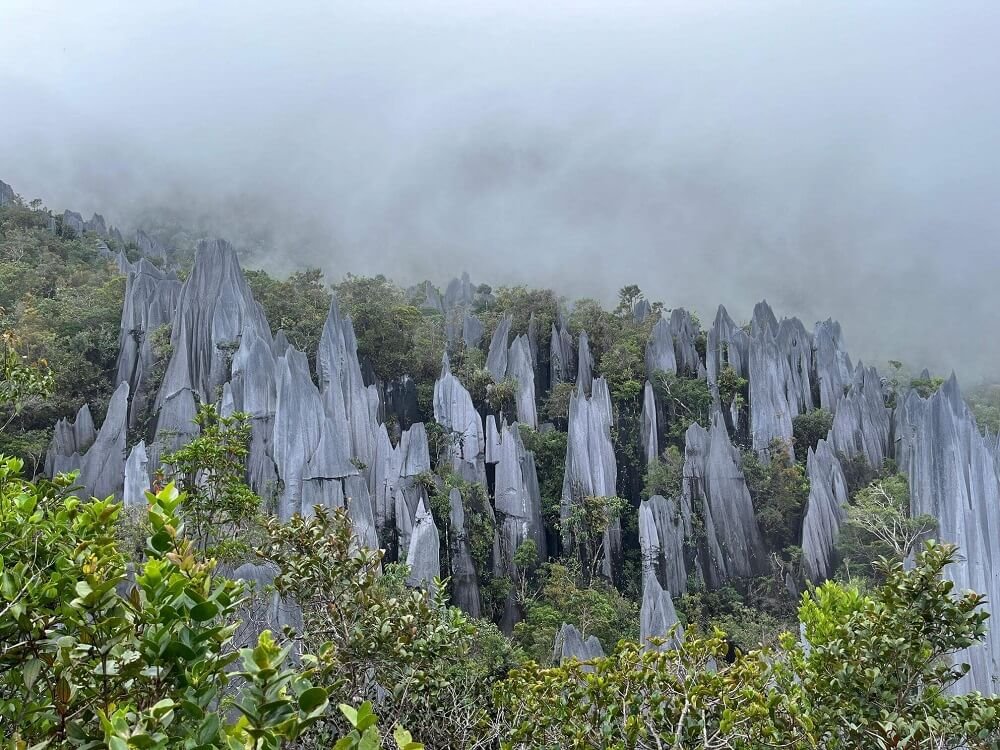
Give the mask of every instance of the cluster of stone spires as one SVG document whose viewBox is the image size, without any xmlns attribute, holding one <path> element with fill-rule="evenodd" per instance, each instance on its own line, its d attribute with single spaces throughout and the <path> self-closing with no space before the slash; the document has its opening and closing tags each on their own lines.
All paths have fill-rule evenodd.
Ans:
<svg viewBox="0 0 1000 750">
<path fill-rule="evenodd" d="M 851 364 L 835 321 L 819 322 L 811 333 L 795 318 L 778 321 L 767 303 L 758 304 L 748 329 L 736 325 L 722 306 L 708 332 L 704 360 L 697 349 L 698 326 L 686 311 L 677 309 L 654 324 L 646 353 L 647 380 L 643 397 L 642 440 L 648 461 L 660 454 L 665 417 L 652 383 L 661 371 L 706 379 L 714 399 L 709 427 L 693 424 L 686 432 L 682 491 L 678 497 L 644 499 L 638 509 L 643 566 L 642 639 L 682 636 L 670 597 L 682 593 L 692 576 L 710 587 L 767 570 L 767 556 L 732 436 L 745 428 L 763 459 L 775 439 L 791 445 L 793 417 L 820 407 L 835 415 L 830 433 L 808 455 L 809 496 L 802 523 L 803 577 L 816 583 L 830 575 L 847 492 L 841 457 L 863 456 L 873 467 L 894 456 L 910 481 L 913 513 L 928 513 L 939 519 L 939 538 L 960 544 L 963 558 L 946 571 L 959 587 L 973 588 L 1000 602 L 1000 459 L 996 441 L 981 435 L 952 378 L 929 399 L 910 391 L 894 411 L 887 407 L 885 388 L 874 368 Z M 45 464 L 47 473 L 80 469 L 79 483 L 95 496 L 118 495 L 129 505 L 141 505 L 160 456 L 194 437 L 196 403 L 217 402 L 223 413 L 246 412 L 251 416 L 252 437 L 246 475 L 252 488 L 273 502 L 278 517 L 310 513 L 314 505 L 347 508 L 361 543 L 376 546 L 389 538 L 412 568 L 411 583 L 428 585 L 440 574 L 439 537 L 422 478 L 432 468 L 425 426 L 412 423 L 394 446 L 385 417 L 408 400 L 387 397 L 392 388 L 365 382 L 352 322 L 332 303 L 319 345 L 314 379 L 305 356 L 280 333 L 273 336 L 260 306 L 252 297 L 232 247 L 223 241 L 201 242 L 191 274 L 184 283 L 142 259 L 133 265 L 120 252 L 115 261 L 127 280 L 115 390 L 102 428 L 96 430 L 88 408 L 57 424 Z M 534 540 L 541 560 L 548 556 L 534 458 L 521 441 L 517 423 L 538 427 L 536 396 L 538 383 L 576 382 L 570 405 L 562 510 L 564 519 L 583 497 L 617 495 L 617 466 L 610 436 L 612 405 L 606 382 L 595 375 L 585 331 L 575 345 L 563 319 L 552 324 L 547 372 L 541 377 L 535 326 L 511 340 L 512 317 L 505 316 L 491 338 L 485 364 L 494 378 L 516 380 L 516 421 L 481 416 L 445 358 L 434 392 L 434 419 L 457 439 L 449 441 L 449 461 L 462 479 L 487 486 L 487 465 L 495 469 L 493 501 L 497 532 L 491 562 L 497 575 L 516 575 L 515 552 L 524 540 Z M 480 614 L 479 579 L 468 541 L 462 493 L 450 491 L 449 548 L 454 603 L 474 615 Z M 480 346 L 484 326 L 470 311 L 478 293 L 466 276 L 452 281 L 443 297 L 428 283 L 422 305 L 443 312 L 449 341 Z M 992 692 L 1000 670 L 1000 637 L 992 636 L 960 657 L 973 664 L 958 689 Z M 159 391 L 150 393 L 151 332 L 170 323 L 172 355 Z M 567 625 L 557 640 L 557 656 L 593 657 L 602 647 Z M 718 378 L 727 366 L 749 381 L 749 407 L 723 402 Z M 126 445 L 128 426 L 151 404 L 157 416 L 153 444 Z M 621 529 L 615 524 L 604 534 L 601 572 L 610 579 L 621 553 Z M 262 581 L 272 574 L 258 566 L 244 565 L 234 575 Z M 511 596 L 501 624 L 509 630 L 520 615 Z M 697 514 L 703 528 L 695 553 L 686 552 Z M 643 301 L 633 311 L 640 320 L 653 312 Z M 162 257 L 166 252 L 149 240 L 146 249 Z"/>
</svg>

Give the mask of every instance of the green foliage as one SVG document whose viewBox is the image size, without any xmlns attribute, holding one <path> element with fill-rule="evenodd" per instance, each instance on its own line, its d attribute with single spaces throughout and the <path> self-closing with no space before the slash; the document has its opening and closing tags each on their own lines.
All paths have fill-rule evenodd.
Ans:
<svg viewBox="0 0 1000 750">
<path fill-rule="evenodd" d="M 845 546 L 845 551 L 866 550 L 867 561 L 873 561 L 882 556 L 892 556 L 901 560 L 905 558 L 920 538 L 934 530 L 937 525 L 933 517 L 926 515 L 911 517 L 909 485 L 905 476 L 898 474 L 876 480 L 855 494 L 847 509 L 847 528 L 855 534 L 846 534 L 846 542 L 854 541 L 854 546 Z"/>
<path fill-rule="evenodd" d="M 351 731 L 334 745 L 334 750 L 377 750 L 382 747 L 382 739 L 377 726 L 378 719 L 374 712 L 370 701 L 366 701 L 356 710 L 345 704 L 341 704 L 339 708 L 351 727 Z M 397 750 L 423 750 L 423 744 L 414 742 L 409 732 L 398 726 L 394 732 L 393 737 Z"/>
<path fill-rule="evenodd" d="M 680 450 L 674 445 L 669 445 L 663 452 L 661 456 L 647 466 L 642 493 L 644 498 L 660 495 L 667 498 L 679 498 L 682 492 L 684 459 Z"/>
<path fill-rule="evenodd" d="M 554 384 L 549 390 L 541 409 L 542 416 L 549 421 L 559 429 L 565 431 L 568 427 L 569 404 L 571 396 L 575 391 L 576 385 L 571 382 L 560 382 Z"/>
<path fill-rule="evenodd" d="M 3 332 L 0 336 L 0 432 L 2 432 L 31 405 L 51 397 L 54 387 L 54 378 L 46 361 L 30 362 L 17 351 L 17 342 L 12 332 Z"/>
<path fill-rule="evenodd" d="M 535 463 L 542 503 L 543 521 L 549 529 L 558 529 L 560 525 L 560 508 L 568 437 L 566 433 L 553 430 L 542 433 L 520 423 L 519 430 L 525 449 L 534 453 Z"/>
<path fill-rule="evenodd" d="M 768 448 L 766 461 L 760 458 L 754 451 L 743 453 L 743 473 L 753 501 L 755 516 L 766 541 L 771 549 L 782 551 L 787 560 L 790 555 L 789 547 L 798 543 L 802 517 L 809 492 L 809 483 L 803 467 L 791 459 L 788 446 L 779 439 L 775 439 Z"/>
<path fill-rule="evenodd" d="M 911 389 L 915 390 L 922 398 L 927 398 L 935 393 L 944 383 L 944 378 L 940 377 L 931 377 L 927 378 L 915 378 L 911 380 L 909 385 Z"/>
<path fill-rule="evenodd" d="M 600 580 L 593 580 L 588 586 L 580 583 L 581 574 L 578 563 L 544 563 L 539 570 L 540 587 L 537 596 L 524 601 L 525 619 L 514 627 L 514 640 L 528 658 L 545 665 L 551 662 L 555 637 L 564 622 L 573 624 L 586 636 L 595 635 L 606 648 L 611 648 L 622 639 L 636 640 L 638 636 L 638 607 L 609 584 Z"/>
<path fill-rule="evenodd" d="M 250 549 L 248 542 L 259 523 L 260 500 L 247 485 L 245 465 L 251 433 L 248 414 L 237 413 L 229 417 L 222 417 L 214 405 L 200 404 L 195 421 L 199 428 L 199 435 L 177 451 L 162 456 L 166 473 L 179 484 L 186 494 L 182 509 L 188 533 L 200 551 L 236 561 L 247 558 Z"/>
<path fill-rule="evenodd" d="M 569 513 L 562 518 L 561 530 L 563 538 L 570 540 L 571 548 L 567 551 L 574 555 L 581 565 L 581 570 L 587 581 L 592 580 L 597 574 L 602 562 L 611 551 L 604 548 L 604 536 L 613 523 L 619 520 L 622 513 L 629 505 L 627 501 L 617 496 L 583 496 L 576 499 L 570 506 Z"/>
<path fill-rule="evenodd" d="M 696 422 L 707 427 L 712 403 L 712 397 L 707 383 L 699 378 L 685 377 L 665 372 L 659 372 L 653 384 L 659 399 L 664 405 L 667 413 L 666 441 L 682 450 L 685 444 L 685 433 L 692 423 Z"/>
<path fill-rule="evenodd" d="M 708 635 L 718 628 L 726 633 L 733 642 L 743 649 L 774 645 L 782 632 L 794 627 L 795 613 L 795 604 L 784 589 L 782 582 L 766 577 L 741 582 L 743 590 L 739 590 L 732 584 L 716 590 L 708 590 L 693 586 L 676 601 L 678 614 L 689 630 L 695 628 Z"/>
<path fill-rule="evenodd" d="M 727 363 L 719 373 L 717 384 L 721 402 L 726 405 L 734 403 L 741 409 L 746 403 L 749 380 L 738 375 L 735 369 Z"/>
<path fill-rule="evenodd" d="M 966 391 L 965 398 L 982 431 L 994 435 L 1000 432 L 1000 384 L 992 383 L 984 383 Z"/>
<path fill-rule="evenodd" d="M 292 273 L 286 280 L 279 280 L 260 270 L 247 270 L 244 274 L 255 299 L 262 306 L 273 333 L 282 330 L 292 345 L 307 354 L 311 366 L 315 369 L 316 352 L 330 305 L 331 295 L 324 282 L 322 272 L 318 268 Z"/>
<path fill-rule="evenodd" d="M 478 314 L 484 325 L 485 338 L 488 342 L 504 314 L 512 314 L 512 324 L 511 329 L 514 334 L 527 333 L 530 319 L 534 314 L 536 330 L 539 336 L 547 336 L 556 319 L 561 301 L 551 289 L 533 289 L 523 285 L 502 286 L 493 291 L 494 298 L 487 309 L 481 310 Z"/>
<path fill-rule="evenodd" d="M 792 419 L 793 435 L 793 444 L 796 460 L 803 464 L 806 463 L 809 449 L 815 448 L 819 440 L 826 438 L 833 424 L 833 416 L 829 411 L 822 409 L 818 409 L 796 416 Z"/>
</svg>

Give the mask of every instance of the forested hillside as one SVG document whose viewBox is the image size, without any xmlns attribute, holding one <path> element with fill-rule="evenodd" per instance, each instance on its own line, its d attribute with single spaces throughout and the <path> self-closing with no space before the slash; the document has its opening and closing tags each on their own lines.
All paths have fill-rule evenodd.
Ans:
<svg viewBox="0 0 1000 750">
<path fill-rule="evenodd" d="M 891 361 L 883 370 L 851 361 L 840 326 L 829 319 L 810 328 L 759 303 L 750 321 L 734 321 L 721 305 L 711 323 L 627 286 L 613 309 L 552 290 L 474 283 L 469 276 L 403 288 L 384 276 L 329 279 L 311 269 L 280 279 L 242 265 L 226 241 L 140 233 L 130 242 L 103 220 L 27 204 L 0 182 L 0 330 L 3 334 L 0 490 L 2 497 L 2 730 L 6 739 L 89 747 L 328 746 L 416 746 L 397 725 L 429 748 L 504 747 L 988 747 L 997 740 L 1000 639 L 988 633 L 988 605 L 1000 596 L 1000 491 L 996 386 L 984 385 L 962 398 L 957 383 Z"/>
</svg>

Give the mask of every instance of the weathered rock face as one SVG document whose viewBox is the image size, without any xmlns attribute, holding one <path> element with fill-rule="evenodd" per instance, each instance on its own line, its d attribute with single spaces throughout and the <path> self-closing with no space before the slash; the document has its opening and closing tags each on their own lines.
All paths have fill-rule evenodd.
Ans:
<svg viewBox="0 0 1000 750">
<path fill-rule="evenodd" d="M 464 344 L 467 349 L 472 349 L 478 347 L 483 338 L 485 332 L 483 324 L 478 317 L 467 313 L 463 319 L 462 332 L 462 336 Z"/>
<path fill-rule="evenodd" d="M 896 412 L 896 456 L 901 470 L 910 479 L 911 515 L 929 514 L 938 520 L 935 538 L 959 545 L 959 558 L 945 569 L 944 575 L 955 583 L 956 592 L 967 589 L 985 594 L 989 603 L 1000 602 L 1000 486 L 994 452 L 988 440 L 980 434 L 974 418 L 962 398 L 954 375 L 930 399 L 922 399 L 913 391 L 909 392 Z M 990 628 L 985 641 L 955 655 L 955 661 L 970 663 L 971 669 L 954 687 L 960 693 L 978 690 L 986 694 L 996 693 L 1000 670 L 1000 635 L 995 628 Z"/>
<path fill-rule="evenodd" d="M 106 417 L 93 443 L 80 460 L 78 481 L 88 495 L 100 498 L 111 496 L 121 497 L 124 483 L 126 454 L 126 439 L 129 387 L 126 383 L 121 383 L 115 391 L 109 403 Z"/>
<path fill-rule="evenodd" d="M 166 258 L 169 254 L 167 249 L 157 240 L 146 233 L 142 230 L 138 230 L 135 239 L 139 254 L 145 257 L 158 258 Z"/>
<path fill-rule="evenodd" d="M 659 495 L 655 495 L 639 504 L 639 537 L 642 556 L 643 575 L 653 574 L 666 589 L 679 595 L 686 591 L 688 576 L 685 559 L 684 548 L 685 539 L 693 536 L 690 509 L 682 506 L 683 498 L 667 499 Z"/>
<path fill-rule="evenodd" d="M 550 338 L 550 381 L 552 385 L 562 382 L 572 382 L 574 376 L 575 366 L 572 338 L 564 324 L 557 327 L 553 322 Z"/>
<path fill-rule="evenodd" d="M 455 605 L 471 616 L 477 618 L 481 616 L 481 606 L 478 579 L 466 525 L 462 494 L 456 487 L 449 492 L 450 511 L 449 524 L 450 524 L 449 551 L 451 563 L 452 600 Z"/>
<path fill-rule="evenodd" d="M 814 353 L 813 357 L 820 398 L 820 407 L 834 413 L 839 402 L 844 395 L 852 380 L 853 369 L 850 358 L 843 349 L 841 325 L 829 319 L 816 324 L 813 337 Z"/>
<path fill-rule="evenodd" d="M 52 440 L 47 451 L 44 467 L 45 474 L 51 477 L 57 474 L 71 471 L 79 468 L 80 458 L 95 441 L 97 434 L 88 404 L 84 404 L 78 412 L 73 423 L 64 418 L 57 421 Z"/>
<path fill-rule="evenodd" d="M 767 569 L 766 550 L 754 516 L 752 501 L 744 479 L 739 452 L 732 445 L 721 415 L 716 415 L 709 431 L 694 422 L 686 433 L 683 504 L 701 515 L 704 528 L 704 541 L 699 552 L 700 563 L 707 583 L 711 588 L 718 588 L 732 578 L 747 577 L 764 573 Z"/>
<path fill-rule="evenodd" d="M 644 454 L 647 465 L 657 460 L 659 455 L 657 414 L 654 390 L 651 383 L 647 380 L 645 384 L 642 410 L 640 419 L 641 431 L 641 440 Z"/>
<path fill-rule="evenodd" d="M 534 365 L 529 343 L 528 336 L 521 335 L 515 338 L 510 348 L 507 359 L 507 376 L 514 379 L 517 383 L 517 390 L 516 403 L 518 421 L 535 429 L 538 425 L 535 398 L 535 378 Z"/>
<path fill-rule="evenodd" d="M 90 220 L 86 221 L 84 225 L 84 231 L 94 234 L 99 237 L 107 239 L 109 236 L 107 226 L 104 217 L 99 214 L 95 213 Z"/>
<path fill-rule="evenodd" d="M 670 649 L 679 647 L 683 642 L 683 630 L 672 601 L 670 592 L 663 589 L 655 575 L 650 574 L 643 577 L 643 591 L 640 615 L 640 642 L 644 648 Z M 664 643 L 656 645 L 650 643 L 650 639 L 665 639 Z"/>
<path fill-rule="evenodd" d="M 63 226 L 64 230 L 70 230 L 77 235 L 82 235 L 85 228 L 85 223 L 82 217 L 79 213 L 67 210 L 63 213 Z"/>
<path fill-rule="evenodd" d="M 505 425 L 501 436 L 500 453 L 495 476 L 495 498 L 494 503 L 498 521 L 496 573 L 515 579 L 518 570 L 514 560 L 515 553 L 523 542 L 530 540 L 535 544 L 539 560 L 547 560 L 546 538 L 542 518 L 541 500 L 533 454 L 524 449 L 517 426 L 509 427 Z M 508 600 L 501 626 L 509 633 L 520 617 L 512 594 Z"/>
<path fill-rule="evenodd" d="M 582 390 L 584 394 L 589 396 L 592 392 L 593 382 L 593 370 L 594 364 L 589 345 L 589 340 L 586 331 L 583 331 L 580 336 L 579 341 L 577 368 L 577 387 Z"/>
<path fill-rule="evenodd" d="M 493 334 L 487 356 L 486 367 L 496 382 L 502 380 L 507 371 L 508 344 L 512 323 L 512 315 L 504 315 Z"/>
<path fill-rule="evenodd" d="M 703 366 L 697 351 L 696 344 L 698 329 L 689 312 L 681 308 L 675 308 L 671 313 L 669 328 L 674 344 L 677 371 L 693 375 L 698 374 Z"/>
<path fill-rule="evenodd" d="M 804 573 L 809 580 L 818 584 L 832 575 L 834 568 L 834 549 L 842 524 L 846 518 L 845 506 L 849 500 L 846 480 L 840 462 L 828 441 L 821 439 L 814 450 L 810 448 L 807 458 L 807 469 L 810 485 L 810 489 L 803 520 L 802 543 Z"/>
<path fill-rule="evenodd" d="M 647 379 L 654 380 L 658 373 L 666 373 L 677 374 L 677 363 L 670 323 L 661 316 L 653 326 L 646 349 L 645 356 Z"/>
<path fill-rule="evenodd" d="M 813 346 L 812 338 L 798 318 L 785 318 L 779 324 L 776 340 L 779 348 L 789 365 L 790 378 L 787 384 L 787 401 L 794 406 L 796 415 L 805 413 L 813 408 L 812 386 L 811 381 Z"/>
<path fill-rule="evenodd" d="M 572 513 L 573 508 L 588 496 L 607 497 L 617 496 L 617 465 L 610 434 L 612 416 L 610 396 L 605 379 L 599 378 L 593 381 L 592 397 L 586 397 L 581 386 L 570 398 L 567 449 L 561 505 L 561 517 L 565 525 Z M 621 553 L 621 536 L 620 523 L 616 520 L 604 535 L 604 553 L 601 571 L 606 578 L 611 579 L 614 567 L 613 562 Z M 572 537 L 564 531 L 564 547 L 572 548 Z"/>
<path fill-rule="evenodd" d="M 153 345 L 154 336 L 159 328 L 170 325 L 176 309 L 182 285 L 173 275 L 166 275 L 142 257 L 134 267 L 126 261 L 128 271 L 119 338 L 119 353 L 116 370 L 115 385 L 125 382 L 129 383 L 132 399 L 129 416 L 129 425 L 134 427 L 139 416 L 149 405 L 155 394 L 150 392 L 150 379 L 156 361 Z"/>
<path fill-rule="evenodd" d="M 434 420 L 456 438 L 449 444 L 452 466 L 462 479 L 486 484 L 485 463 L 486 441 L 481 417 L 475 408 L 470 393 L 452 373 L 446 356 L 444 360 L 441 375 L 435 383 L 433 400 Z"/>
<path fill-rule="evenodd" d="M 402 429 L 406 429 L 414 423 L 419 420 L 419 410 L 416 383 L 410 375 L 403 375 L 384 384 L 381 389 L 380 403 L 382 407 L 379 422 L 391 420 Z"/>
<path fill-rule="evenodd" d="M 635 321 L 640 323 L 647 319 L 652 313 L 652 308 L 648 300 L 644 298 L 637 302 L 633 308 L 633 318 Z"/>
<path fill-rule="evenodd" d="M 747 377 L 749 370 L 749 356 L 750 336 L 732 320 L 724 306 L 720 305 L 712 327 L 708 333 L 706 353 L 706 366 L 709 383 L 717 383 L 720 373 L 728 365 L 741 377 Z"/>
<path fill-rule="evenodd" d="M 344 478 L 343 483 L 343 493 L 345 506 L 352 523 L 352 529 L 360 546 L 374 550 L 379 548 L 378 532 L 375 520 L 372 500 L 365 479 L 359 473 Z"/>
<path fill-rule="evenodd" d="M 125 464 L 124 486 L 123 493 L 123 503 L 126 508 L 141 508 L 147 505 L 145 494 L 150 488 L 150 476 L 148 466 L 148 459 L 144 441 L 140 441 L 131 451 Z"/>
<path fill-rule="evenodd" d="M 588 661 L 603 657 L 605 654 L 600 642 L 594 635 L 585 639 L 577 628 L 573 625 L 564 623 L 557 634 L 554 645 L 553 661 L 560 664 L 573 660 L 582 661 Z M 586 667 L 587 672 L 593 667 Z"/>
<path fill-rule="evenodd" d="M 769 330 L 772 334 L 776 334 L 778 329 L 778 321 L 772 309 L 765 299 L 755 305 L 751 321 L 752 334 L 765 330 Z"/>
<path fill-rule="evenodd" d="M 14 203 L 16 199 L 16 195 L 12 187 L 3 181 L 0 181 L 0 207 Z"/>
<path fill-rule="evenodd" d="M 439 533 L 430 512 L 421 500 L 416 511 L 410 536 L 406 561 L 411 570 L 408 580 L 409 585 L 433 588 L 435 578 L 440 578 Z"/>
<path fill-rule="evenodd" d="M 865 368 L 860 361 L 855 370 L 852 384 L 847 394 L 838 403 L 830 435 L 834 450 L 839 454 L 850 456 L 863 455 L 871 466 L 880 467 L 889 455 L 890 426 L 890 411 L 885 405 L 883 386 L 875 368 Z"/>
<path fill-rule="evenodd" d="M 259 635 L 265 629 L 280 633 L 287 627 L 297 632 L 302 632 L 303 628 L 302 613 L 300 608 L 293 600 L 282 598 L 277 591 L 267 591 L 272 586 L 279 570 L 272 564 L 245 563 L 234 570 L 229 576 L 234 580 L 244 581 L 254 593 L 251 601 L 255 606 L 247 605 L 247 609 L 240 618 L 244 624 L 234 638 L 235 646 L 248 647 L 256 643 Z"/>
<path fill-rule="evenodd" d="M 229 355 L 238 348 L 241 336 L 249 329 L 269 343 L 272 337 L 261 307 L 253 299 L 232 246 L 221 240 L 199 242 L 192 272 L 181 288 L 172 324 L 171 345 L 173 352 L 155 402 L 158 412 L 156 430 L 156 447 L 151 458 L 155 466 L 162 449 L 172 449 L 187 442 L 194 433 L 195 400 L 213 403 L 220 395 L 222 386 L 229 378 Z"/>
</svg>

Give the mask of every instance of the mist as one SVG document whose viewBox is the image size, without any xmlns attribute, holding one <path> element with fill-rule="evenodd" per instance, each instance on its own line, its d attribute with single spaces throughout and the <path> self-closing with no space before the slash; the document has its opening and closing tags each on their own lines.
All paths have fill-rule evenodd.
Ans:
<svg viewBox="0 0 1000 750">
<path fill-rule="evenodd" d="M 279 273 L 317 265 L 333 280 L 347 273 L 384 273 L 404 285 L 427 277 L 440 284 L 466 269 L 476 282 L 553 286 L 561 295 L 611 300 L 620 286 L 637 282 L 651 299 L 694 310 L 709 323 L 719 302 L 744 321 L 757 300 L 767 298 L 779 315 L 840 319 L 851 354 L 879 364 L 890 356 L 969 380 L 1000 373 L 998 282 L 1000 278 L 1000 7 L 994 2 L 664 2 L 649 3 L 239 2 L 47 2 L 3 0 L 0 10 L 0 177 L 25 196 L 133 228 L 161 212 L 230 239 L 260 239 L 248 262 Z"/>
</svg>

